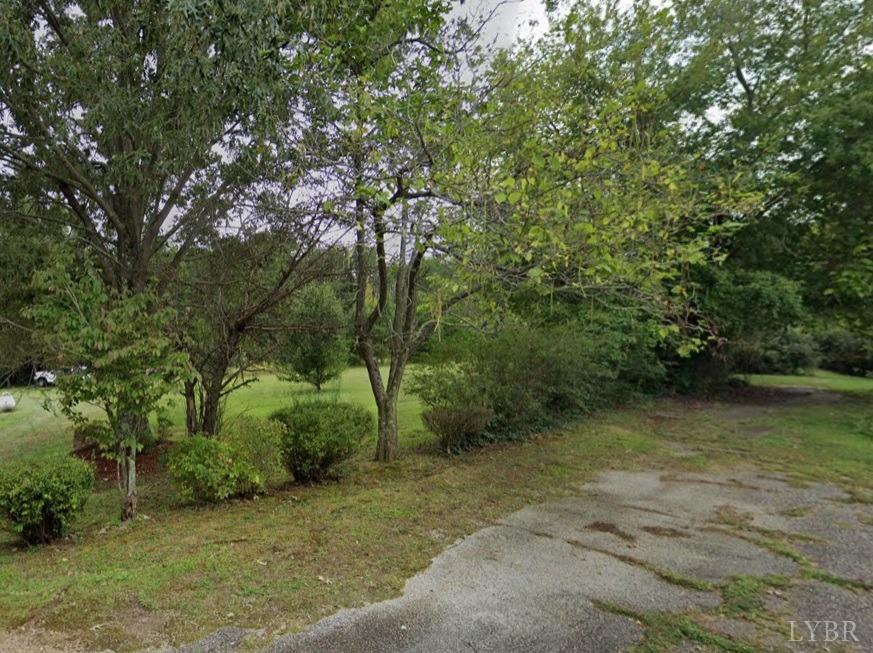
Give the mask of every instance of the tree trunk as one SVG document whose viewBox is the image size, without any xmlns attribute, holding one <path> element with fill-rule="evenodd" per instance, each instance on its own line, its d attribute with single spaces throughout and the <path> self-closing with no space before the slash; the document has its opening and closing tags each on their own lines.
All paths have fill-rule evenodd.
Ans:
<svg viewBox="0 0 873 653">
<path fill-rule="evenodd" d="M 219 383 L 218 387 L 208 386 L 204 397 L 203 412 L 202 432 L 207 435 L 215 435 L 218 431 L 220 420 L 221 388 Z"/>
<path fill-rule="evenodd" d="M 398 398 L 396 394 L 385 393 L 382 399 L 377 403 L 378 417 L 378 435 L 375 461 L 386 462 L 394 460 L 397 456 L 399 443 L 398 438 L 398 431 L 397 408 Z"/>
<path fill-rule="evenodd" d="M 184 387 L 184 393 L 186 412 L 186 431 L 188 435 L 193 435 L 201 431 L 201 425 L 196 395 L 197 382 L 196 378 L 185 382 Z"/>
<path fill-rule="evenodd" d="M 122 522 L 132 521 L 136 517 L 137 509 L 136 463 L 136 446 L 126 447 L 124 452 L 125 458 L 124 500 L 121 518 Z"/>
<path fill-rule="evenodd" d="M 117 424 L 117 436 L 120 442 L 119 453 L 120 488 L 123 495 L 123 504 L 121 516 L 122 521 L 126 522 L 134 519 L 137 511 L 137 495 L 136 456 L 140 443 L 149 435 L 150 431 L 147 415 L 129 413 L 121 416 Z"/>
</svg>

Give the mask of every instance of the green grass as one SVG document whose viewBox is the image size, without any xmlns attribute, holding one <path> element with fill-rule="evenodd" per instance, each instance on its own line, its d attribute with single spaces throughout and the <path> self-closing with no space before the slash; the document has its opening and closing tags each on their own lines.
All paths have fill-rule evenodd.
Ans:
<svg viewBox="0 0 873 653">
<path fill-rule="evenodd" d="M 723 614 L 732 617 L 743 617 L 749 619 L 761 617 L 764 610 L 764 603 L 763 596 L 766 591 L 774 588 L 779 589 L 786 589 L 790 584 L 790 578 L 783 576 L 773 575 L 760 577 L 741 575 L 732 579 L 721 588 L 723 602 L 720 609 Z"/>
<path fill-rule="evenodd" d="M 817 370 L 808 375 L 747 375 L 746 377 L 753 385 L 785 387 L 808 387 L 848 393 L 873 393 L 873 378 L 849 376 L 823 370 Z"/>
<path fill-rule="evenodd" d="M 605 603 L 595 603 L 595 606 L 604 611 L 626 617 L 644 625 L 646 630 L 642 641 L 632 649 L 630 653 L 668 653 L 676 650 L 684 641 L 709 647 L 705 650 L 717 650 L 726 653 L 759 653 L 758 649 L 752 645 L 711 632 L 698 624 L 687 615 L 656 613 L 642 613 L 617 605 Z"/>
<path fill-rule="evenodd" d="M 527 504 L 565 493 L 577 492 L 577 483 L 620 461 L 622 466 L 658 462 L 657 444 L 640 434 L 642 423 L 635 413 L 614 413 L 563 432 L 491 447 L 452 459 L 439 453 L 429 436 L 404 430 L 402 459 L 388 465 L 370 462 L 371 448 L 361 452 L 354 472 L 341 483 L 316 486 L 288 486 L 256 500 L 234 501 L 207 507 L 184 505 L 165 477 L 142 479 L 139 510 L 144 517 L 128 527 L 118 527 L 119 499 L 114 489 L 106 486 L 95 494 L 75 528 L 75 538 L 40 548 L 26 548 L 10 535 L 0 545 L 0 628 L 10 628 L 34 620 L 48 629 L 70 632 L 84 639 L 85 649 L 132 649 L 155 643 L 156 634 L 142 628 L 142 614 L 163 620 L 160 634 L 185 642 L 230 624 L 266 629 L 274 634 L 302 627 L 340 608 L 396 596 L 406 579 L 457 538 L 470 533 Z"/>
<path fill-rule="evenodd" d="M 603 412 L 562 430 L 453 457 L 440 455 L 431 436 L 422 430 L 416 399 L 404 396 L 401 405 L 401 457 L 390 465 L 371 462 L 374 441 L 365 444 L 350 475 L 340 483 L 317 486 L 285 485 L 260 498 L 205 507 L 184 504 L 164 474 L 140 479 L 140 519 L 128 527 L 118 526 L 119 496 L 109 483 L 98 488 L 75 526 L 72 538 L 48 546 L 27 548 L 10 533 L 0 533 L 0 630 L 30 623 L 78 637 L 85 649 L 129 650 L 159 644 L 165 637 L 184 643 L 228 625 L 265 629 L 268 637 L 303 627 L 339 609 L 396 596 L 406 580 L 452 542 L 525 505 L 577 492 L 580 484 L 605 469 L 698 470 L 757 466 L 781 471 L 799 480 L 832 481 L 861 497 L 873 492 L 873 440 L 862 428 L 873 411 L 873 397 L 855 396 L 840 402 L 806 405 L 774 404 L 738 417 L 725 412 L 727 405 L 660 399 L 635 408 Z M 0 454 L 5 459 L 57 455 L 70 445 L 62 421 L 39 408 L 39 392 L 27 391 L 19 411 L 0 416 Z M 304 387 L 284 384 L 268 374 L 230 400 L 225 413 L 263 415 L 310 394 Z M 650 636 L 642 650 L 661 650 L 660 644 L 687 639 L 739 652 L 746 648 L 715 639 L 682 616 L 649 623 Z M 372 407 L 364 370 L 351 369 L 327 393 Z M 727 592 L 736 610 L 756 610 L 756 587 L 744 583 Z M 697 457 L 680 456 L 669 446 L 675 442 L 704 452 Z M 742 430 L 750 426 L 771 427 L 763 436 L 749 437 Z M 170 415 L 181 426 L 182 412 L 177 404 Z"/>
<path fill-rule="evenodd" d="M 16 410 L 8 413 L 0 413 L 0 462 L 16 459 L 38 460 L 47 457 L 67 454 L 72 442 L 68 422 L 53 409 L 46 410 L 46 403 L 51 404 L 57 395 L 52 389 L 22 388 L 11 391 L 18 403 Z M 228 420 L 240 415 L 265 417 L 278 409 L 296 401 L 304 401 L 316 394 L 310 385 L 282 382 L 274 374 L 260 373 L 253 383 L 230 395 L 224 407 L 224 417 Z M 366 372 L 361 366 L 349 369 L 338 379 L 326 385 L 321 395 L 361 404 L 375 412 L 375 407 Z M 401 395 L 398 408 L 398 420 L 401 428 L 408 433 L 420 433 L 423 429 L 420 419 L 421 406 L 414 396 Z M 167 414 L 176 432 L 184 431 L 184 404 L 180 396 L 171 399 Z M 87 412 L 98 418 L 102 413 L 97 407 L 89 407 Z"/>
</svg>

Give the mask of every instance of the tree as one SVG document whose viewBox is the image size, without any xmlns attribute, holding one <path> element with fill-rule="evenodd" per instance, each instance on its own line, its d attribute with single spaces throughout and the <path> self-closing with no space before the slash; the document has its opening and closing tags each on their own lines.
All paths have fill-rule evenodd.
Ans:
<svg viewBox="0 0 873 653">
<path fill-rule="evenodd" d="M 73 239 L 87 248 L 101 276 L 107 311 L 119 310 L 133 319 L 134 310 L 158 313 L 159 297 L 178 265 L 204 234 L 210 234 L 239 194 L 265 172 L 264 160 L 274 153 L 264 145 L 277 122 L 284 122 L 286 100 L 297 88 L 291 74 L 303 30 L 284 3 L 257 1 L 165 2 L 161 0 L 86 2 L 13 0 L 0 5 L 0 58 L 8 63 L 0 69 L 0 175 L 30 188 L 39 201 L 17 205 L 14 218 L 30 221 L 44 220 L 43 204 L 62 206 Z M 136 429 L 147 428 L 151 391 L 127 393 L 122 384 L 100 382 L 92 390 L 120 392 L 118 398 L 100 397 L 104 404 L 129 413 L 114 416 L 117 428 L 131 428 L 130 442 L 137 441 Z M 132 483 L 124 518 L 134 517 L 136 488 Z M 132 458 L 124 465 L 134 475 L 133 445 L 122 450 Z M 150 373 L 144 367 L 130 378 L 143 383 Z M 135 319 L 137 327 L 152 323 L 146 314 Z M 68 332 L 67 345 L 82 341 Z"/>
<path fill-rule="evenodd" d="M 187 374 L 187 357 L 177 350 L 169 333 L 170 311 L 153 309 L 156 294 L 149 288 L 137 293 L 118 291 L 106 285 L 90 258 L 77 258 L 68 252 L 57 248 L 53 254 L 51 265 L 33 276 L 38 299 L 29 312 L 50 351 L 54 351 L 70 367 L 87 365 L 82 371 L 57 378 L 61 411 L 75 422 L 87 421 L 79 407 L 84 403 L 96 403 L 102 407 L 111 427 L 112 441 L 105 444 L 119 464 L 119 484 L 123 494 L 122 520 L 135 517 L 137 506 L 136 456 L 148 431 L 147 417 Z"/>
<path fill-rule="evenodd" d="M 242 228 L 236 233 L 215 237 L 191 252 L 181 267 L 171 287 L 171 304 L 177 308 L 176 334 L 182 349 L 188 353 L 195 373 L 184 382 L 187 433 L 216 434 L 220 426 L 222 404 L 228 395 L 257 379 L 246 374 L 253 364 L 273 358 L 283 334 L 297 327 L 287 314 L 290 303 L 307 285 L 335 274 L 335 257 L 324 232 L 332 223 L 317 213 L 290 220 L 273 220 Z"/>
<path fill-rule="evenodd" d="M 467 169 L 466 219 L 440 231 L 446 246 L 453 248 L 470 276 L 486 280 L 485 298 L 510 287 L 544 295 L 575 296 L 644 312 L 660 324 L 659 335 L 666 340 L 679 331 L 685 336 L 675 344 L 684 355 L 701 346 L 711 334 L 689 319 L 695 296 L 689 273 L 691 267 L 720 259 L 720 240 L 731 233 L 739 216 L 759 205 L 759 195 L 720 169 L 708 170 L 698 154 L 685 149 L 681 124 L 665 86 L 664 53 L 669 51 L 669 14 L 638 6 L 636 13 L 623 10 L 618 3 L 575 4 L 544 38 L 496 58 L 487 75 L 492 94 L 476 115 L 475 126 L 460 142 L 455 157 Z M 499 294 L 492 300 L 496 305 L 504 301 Z"/>
<path fill-rule="evenodd" d="M 63 235 L 58 227 L 11 220 L 0 220 L 0 277 L 3 281 L 0 291 L 0 385 L 29 383 L 36 368 L 50 363 L 44 356 L 34 335 L 32 322 L 22 312 L 34 302 L 35 294 L 31 282 L 33 273 L 41 268 L 49 258 L 53 246 L 61 242 Z M 5 211 L 0 203 L 0 216 Z"/>
<path fill-rule="evenodd" d="M 311 384 L 320 392 L 325 383 L 338 377 L 348 364 L 350 349 L 350 343 L 345 334 L 348 324 L 347 312 L 329 283 L 322 282 L 308 286 L 299 294 L 288 315 L 288 321 L 293 330 L 284 338 L 277 358 L 288 370 L 285 376 L 290 380 L 301 380 Z"/>
<path fill-rule="evenodd" d="M 353 260 L 356 289 L 354 327 L 356 349 L 365 363 L 378 414 L 377 461 L 393 460 L 398 450 L 397 400 L 408 361 L 434 330 L 436 319 L 421 310 L 419 299 L 425 258 L 432 253 L 438 225 L 451 218 L 444 210 L 453 204 L 446 191 L 452 165 L 451 145 L 464 129 L 467 97 L 459 80 L 460 55 L 470 32 L 461 29 L 454 43 L 443 25 L 449 4 L 440 0 L 421 0 L 405 3 L 361 2 L 362 10 L 355 18 L 356 29 L 329 51 L 332 64 L 343 71 L 324 98 L 334 109 L 321 127 L 324 138 L 323 186 L 336 188 L 335 212 L 354 230 Z M 464 290 L 441 305 L 444 310 L 468 296 Z M 387 378 L 383 372 L 378 349 L 387 350 Z M 377 341 L 382 331 L 389 332 L 384 349 Z"/>
<path fill-rule="evenodd" d="M 805 300 L 819 311 L 861 330 L 873 323 L 869 290 L 873 281 L 870 234 L 873 226 L 873 193 L 869 184 L 872 80 L 869 50 L 871 27 L 869 8 L 862 0 L 831 0 L 827 2 L 722 0 L 701 3 L 689 1 L 673 3 L 672 26 L 676 68 L 671 90 L 675 111 L 684 112 L 687 147 L 703 152 L 709 165 L 732 171 L 746 171 L 765 200 L 759 209 L 743 216 L 744 227 L 726 246 L 735 265 L 784 274 L 804 284 Z"/>
</svg>

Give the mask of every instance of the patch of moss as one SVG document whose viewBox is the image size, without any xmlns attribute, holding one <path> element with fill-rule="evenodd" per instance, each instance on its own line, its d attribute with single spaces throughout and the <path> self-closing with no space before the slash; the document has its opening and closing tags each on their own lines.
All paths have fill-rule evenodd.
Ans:
<svg viewBox="0 0 873 653">
<path fill-rule="evenodd" d="M 784 589 L 790 585 L 790 579 L 784 576 L 772 575 L 761 577 L 742 575 L 734 578 L 721 588 L 723 603 L 720 610 L 725 616 L 741 616 L 749 618 L 758 618 L 763 616 L 763 594 L 769 589 Z"/>
<path fill-rule="evenodd" d="M 869 591 L 873 590 L 873 585 L 860 581 L 833 575 L 820 569 L 812 567 L 807 567 L 802 572 L 802 576 L 805 578 L 816 580 L 846 589 L 862 591 Z"/>
<path fill-rule="evenodd" d="M 652 614 L 640 613 L 616 604 L 596 602 L 594 606 L 603 611 L 633 619 L 645 627 L 645 634 L 642 642 L 632 649 L 632 653 L 665 653 L 673 650 L 685 639 L 702 645 L 714 647 L 727 653 L 760 653 L 758 648 L 750 644 L 722 636 L 705 629 L 686 615 L 678 614 Z"/>
</svg>

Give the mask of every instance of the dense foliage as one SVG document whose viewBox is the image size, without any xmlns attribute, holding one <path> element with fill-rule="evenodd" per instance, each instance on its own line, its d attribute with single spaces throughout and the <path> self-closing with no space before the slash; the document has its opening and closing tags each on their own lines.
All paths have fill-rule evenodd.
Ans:
<svg viewBox="0 0 873 653">
<path fill-rule="evenodd" d="M 814 332 L 821 360 L 821 365 L 826 369 L 841 373 L 862 376 L 873 375 L 873 341 L 862 332 L 834 324 L 819 325 Z"/>
<path fill-rule="evenodd" d="M 654 352 L 655 326 L 626 307 L 612 314 L 599 310 L 588 311 L 585 317 L 550 324 L 530 325 L 515 319 L 491 333 L 485 332 L 445 343 L 446 350 L 437 354 L 442 360 L 415 372 L 411 388 L 428 407 L 453 410 L 487 409 L 492 415 L 487 427 L 488 438 L 510 437 L 532 431 L 573 415 L 578 415 L 659 387 L 664 372 Z"/>
<path fill-rule="evenodd" d="M 863 0 L 677 0 L 667 3 L 576 0 L 548 1 L 549 23 L 541 33 L 500 51 L 480 47 L 484 27 L 472 16 L 456 21 L 449 0 L 380 1 L 201 0 L 113 2 L 7 0 L 0 9 L 0 132 L 0 374 L 25 381 L 34 365 L 78 370 L 58 378 L 57 403 L 76 426 L 77 441 L 94 443 L 119 463 L 124 520 L 136 516 L 136 453 L 153 441 L 151 425 L 169 397 L 182 390 L 188 434 L 203 434 L 179 445 L 172 468 L 187 496 L 210 501 L 255 491 L 279 475 L 277 458 L 299 482 L 335 477 L 370 429 L 370 417 L 360 408 L 320 401 L 279 411 L 271 424 L 246 419 L 220 429 L 226 397 L 258 379 L 255 369 L 271 368 L 321 389 L 355 354 L 366 368 L 376 410 L 376 460 L 389 461 L 399 452 L 398 405 L 410 362 L 419 362 L 412 388 L 427 406 L 424 421 L 450 452 L 490 439 L 514 437 L 642 393 L 719 390 L 739 373 L 796 373 L 817 366 L 858 375 L 873 374 L 873 96 L 869 8 Z M 102 409 L 100 427 L 88 425 L 91 404 Z"/>
<path fill-rule="evenodd" d="M 22 538 L 29 543 L 43 543 L 59 538 L 67 532 L 74 517 L 82 510 L 94 484 L 95 476 L 92 467 L 86 462 L 71 457 L 34 464 L 24 464 L 0 470 L 0 512 Z"/>
<path fill-rule="evenodd" d="M 308 285 L 299 295 L 288 313 L 291 332 L 283 339 L 282 348 L 277 357 L 283 368 L 286 378 L 296 381 L 304 381 L 314 386 L 319 392 L 324 384 L 338 377 L 348 364 L 350 344 L 345 334 L 349 323 L 349 318 L 331 285 L 326 283 Z"/>
<path fill-rule="evenodd" d="M 440 449 L 448 453 L 457 453 L 480 442 L 486 428 L 495 415 L 490 409 L 476 406 L 466 406 L 454 407 L 434 406 L 422 411 L 422 420 L 427 428 L 438 437 Z"/>
<path fill-rule="evenodd" d="M 284 433 L 284 426 L 274 420 L 244 416 L 239 416 L 223 424 L 217 439 L 227 444 L 255 469 L 266 486 L 277 483 L 284 475 L 281 455 Z"/>
<path fill-rule="evenodd" d="M 373 425 L 371 414 L 363 407 L 353 404 L 324 400 L 317 400 L 299 403 L 291 407 L 277 411 L 270 417 L 283 425 L 285 429 L 282 446 L 282 456 L 286 468 L 298 482 L 318 482 L 339 477 L 344 473 L 343 465 L 356 453 L 363 438 L 371 433 Z"/>
<path fill-rule="evenodd" d="M 248 496 L 264 490 L 265 480 L 243 452 L 231 444 L 212 438 L 201 436 L 190 436 L 176 445 L 169 456 L 168 465 L 169 472 L 179 488 L 182 496 L 190 500 L 205 502 L 216 502 L 235 496 Z"/>
<path fill-rule="evenodd" d="M 29 312 L 46 346 L 60 355 L 69 367 L 82 366 L 79 372 L 60 376 L 57 382 L 60 410 L 75 422 L 86 420 L 83 406 L 94 402 L 103 409 L 111 429 L 112 441 L 103 443 L 103 451 L 119 461 L 124 502 L 122 514 L 125 519 L 131 518 L 136 512 L 136 454 L 152 437 L 148 419 L 169 393 L 174 391 L 187 372 L 187 356 L 176 348 L 167 330 L 173 312 L 166 308 L 156 310 L 157 295 L 146 288 L 136 293 L 117 291 L 106 284 L 90 258 L 78 258 L 67 249 L 57 249 L 49 266 L 34 274 L 34 286 L 39 294 Z"/>
</svg>

